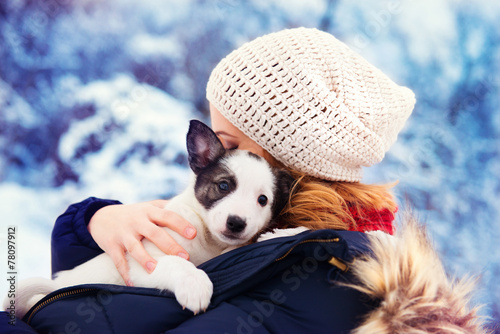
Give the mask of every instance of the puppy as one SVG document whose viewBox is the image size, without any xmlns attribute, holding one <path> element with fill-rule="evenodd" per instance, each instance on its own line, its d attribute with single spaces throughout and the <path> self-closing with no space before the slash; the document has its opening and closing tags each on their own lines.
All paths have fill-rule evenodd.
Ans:
<svg viewBox="0 0 500 334">
<path fill-rule="evenodd" d="M 193 174 L 191 185 L 182 193 L 170 201 L 165 208 L 179 214 L 189 221 L 199 231 L 193 240 L 189 240 L 166 228 L 169 233 L 190 255 L 190 262 L 180 257 L 165 254 L 146 238 L 142 242 L 147 252 L 158 261 L 156 268 L 151 274 L 147 273 L 137 261 L 127 255 L 131 279 L 135 286 L 163 289 L 173 292 L 178 302 L 196 314 L 208 307 L 213 291 L 213 285 L 206 273 L 196 266 L 220 254 L 248 243 L 263 230 L 282 209 L 287 202 L 293 179 L 287 172 L 272 167 L 262 158 L 249 152 L 240 150 L 225 150 L 215 133 L 203 123 L 193 120 L 190 124 L 187 139 L 188 161 Z M 35 303 L 49 293 L 60 288 L 79 284 L 98 283 L 126 285 L 108 255 L 104 253 L 70 270 L 58 272 L 54 280 L 34 278 L 20 282 L 16 299 L 16 315 L 21 318 Z M 6 299 L 3 306 L 10 305 L 10 300 Z"/>
</svg>

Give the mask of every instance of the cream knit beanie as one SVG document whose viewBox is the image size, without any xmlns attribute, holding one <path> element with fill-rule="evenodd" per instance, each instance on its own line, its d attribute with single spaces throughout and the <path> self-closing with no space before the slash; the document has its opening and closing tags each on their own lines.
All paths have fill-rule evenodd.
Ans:
<svg viewBox="0 0 500 334">
<path fill-rule="evenodd" d="M 413 110 L 415 98 L 411 90 L 397 85 L 379 70 L 330 34 L 315 29 L 297 28 L 266 35 L 245 44 L 231 53 L 218 64 L 210 76 L 207 87 L 207 98 L 229 121 L 267 151 L 276 159 L 288 167 L 322 179 L 357 182 L 362 178 L 362 166 L 370 166 L 381 161 L 389 148 L 395 142 L 398 133 Z"/>
</svg>

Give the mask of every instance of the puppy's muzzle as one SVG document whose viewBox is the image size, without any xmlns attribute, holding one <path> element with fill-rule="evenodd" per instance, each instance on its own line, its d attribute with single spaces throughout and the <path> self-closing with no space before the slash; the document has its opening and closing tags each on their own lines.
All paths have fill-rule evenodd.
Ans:
<svg viewBox="0 0 500 334">
<path fill-rule="evenodd" d="M 227 230 L 231 232 L 233 234 L 238 234 L 242 232 L 246 227 L 246 223 L 245 219 L 242 218 L 237 216 L 230 215 L 227 220 L 226 225 Z"/>
</svg>

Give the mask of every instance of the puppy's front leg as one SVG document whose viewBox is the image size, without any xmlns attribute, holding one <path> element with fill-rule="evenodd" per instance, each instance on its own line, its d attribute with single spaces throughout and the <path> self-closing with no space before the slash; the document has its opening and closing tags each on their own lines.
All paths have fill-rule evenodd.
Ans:
<svg viewBox="0 0 500 334">
<path fill-rule="evenodd" d="M 199 269 L 192 263 L 177 256 L 165 255 L 157 258 L 158 262 L 154 271 L 150 275 L 135 261 L 129 261 L 130 267 L 130 276 L 134 285 L 168 290 L 174 293 L 178 302 L 184 307 L 187 308 L 196 314 L 203 310 L 207 310 L 213 291 L 213 285 L 208 276 L 204 271 Z"/>
</svg>

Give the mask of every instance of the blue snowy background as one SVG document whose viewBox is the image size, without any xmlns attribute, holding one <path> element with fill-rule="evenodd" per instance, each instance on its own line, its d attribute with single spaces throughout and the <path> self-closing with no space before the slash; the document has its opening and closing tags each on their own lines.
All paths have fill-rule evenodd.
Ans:
<svg viewBox="0 0 500 334">
<path fill-rule="evenodd" d="M 365 169 L 364 183 L 400 181 L 396 189 L 401 206 L 411 205 L 428 224 L 429 231 L 450 273 L 459 276 L 469 273 L 482 275 L 476 300 L 487 305 L 481 312 L 500 324 L 500 288 L 497 282 L 500 272 L 500 154 L 500 1 L 447 1 L 415 0 L 399 1 L 257 0 L 245 1 L 227 0 L 123 1 L 12 0 L 0 2 L 0 161 L 1 249 L 5 250 L 7 225 L 18 226 L 17 252 L 19 277 L 50 276 L 50 232 L 56 218 L 70 204 L 91 196 L 118 199 L 127 203 L 168 197 L 183 189 L 188 175 L 184 142 L 189 118 L 208 119 L 205 85 L 211 70 L 221 58 L 243 43 L 266 33 L 296 26 L 316 27 L 330 32 L 353 48 L 399 83 L 413 89 L 417 97 L 416 109 L 398 140 L 381 164 Z M 5 280 L 1 278 L 0 295 L 6 291 Z"/>
</svg>

